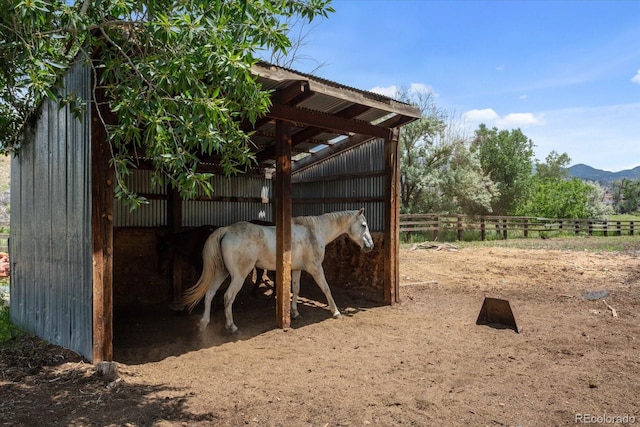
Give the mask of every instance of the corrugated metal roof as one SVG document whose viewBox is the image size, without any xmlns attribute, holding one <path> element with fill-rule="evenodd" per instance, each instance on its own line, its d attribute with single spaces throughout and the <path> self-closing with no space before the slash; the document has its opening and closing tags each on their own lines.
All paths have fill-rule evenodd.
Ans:
<svg viewBox="0 0 640 427">
<path fill-rule="evenodd" d="M 418 108 L 379 94 L 347 86 L 315 76 L 261 62 L 251 69 L 264 89 L 273 91 L 272 97 L 273 105 L 265 120 L 260 120 L 255 127 L 245 129 L 255 131 L 252 141 L 255 145 L 256 156 L 262 167 L 272 167 L 275 163 L 275 120 L 283 120 L 292 122 L 292 152 L 314 154 L 331 145 L 341 136 L 363 140 L 363 136 L 379 137 L 386 131 L 418 119 L 421 114 Z M 277 117 L 277 109 L 289 113 Z M 294 166 L 297 158 L 293 158 Z"/>
</svg>

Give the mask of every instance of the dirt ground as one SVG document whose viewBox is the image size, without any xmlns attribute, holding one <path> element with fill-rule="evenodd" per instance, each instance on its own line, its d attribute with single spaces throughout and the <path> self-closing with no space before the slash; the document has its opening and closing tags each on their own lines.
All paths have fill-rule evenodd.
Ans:
<svg viewBox="0 0 640 427">
<path fill-rule="evenodd" d="M 640 396 L 640 314 L 640 252 L 604 253 L 556 250 L 493 248 L 401 251 L 401 304 L 379 307 L 363 294 L 332 288 L 344 316 L 333 320 L 316 288 L 307 288 L 300 311 L 303 317 L 285 331 L 274 328 L 274 299 L 248 292 L 238 295 L 235 312 L 239 333 L 230 337 L 224 332 L 222 311 L 217 309 L 204 336 L 194 330 L 200 315 L 176 315 L 161 309 L 140 314 L 118 313 L 115 334 L 115 356 L 119 370 L 118 379 L 98 377 L 94 368 L 70 352 L 30 339 L 18 346 L 2 348 L 0 363 L 0 423 L 4 426 L 24 425 L 171 426 L 393 426 L 400 425 L 541 426 L 589 424 L 628 425 L 640 422 L 638 403 Z M 475 324 L 485 296 L 508 299 L 522 331 Z M 608 291 L 604 302 L 599 296 L 595 291 Z M 616 318 L 606 304 L 617 311 Z"/>
</svg>

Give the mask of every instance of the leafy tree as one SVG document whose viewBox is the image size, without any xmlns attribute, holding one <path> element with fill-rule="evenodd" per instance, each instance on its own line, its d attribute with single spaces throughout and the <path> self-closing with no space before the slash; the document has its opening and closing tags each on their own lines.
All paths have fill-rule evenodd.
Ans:
<svg viewBox="0 0 640 427">
<path fill-rule="evenodd" d="M 601 218 L 613 212 L 611 208 L 603 203 L 604 189 L 597 184 L 584 181 L 577 178 L 569 179 L 568 164 L 572 161 L 567 153 L 559 154 L 553 150 L 547 157 L 545 163 L 536 161 L 536 173 L 534 177 L 534 186 L 531 196 L 524 205 L 519 208 L 518 213 L 522 215 L 540 216 L 550 218 Z"/>
<path fill-rule="evenodd" d="M 489 129 L 482 123 L 475 132 L 475 136 L 471 144 L 472 151 L 478 153 L 483 170 L 497 184 L 499 195 L 492 203 L 492 211 L 498 215 L 506 215 L 514 213 L 526 202 L 531 192 L 533 184 L 532 166 L 533 162 L 533 142 L 522 133 L 520 129 L 509 131 L 495 128 Z"/>
<path fill-rule="evenodd" d="M 440 211 L 473 215 L 492 213 L 492 202 L 500 195 L 496 184 L 483 172 L 479 157 L 477 152 L 470 151 L 468 143 L 461 139 L 456 139 L 452 146 L 453 150 L 446 168 L 442 170 L 441 189 L 442 199 Z"/>
<path fill-rule="evenodd" d="M 207 175 L 196 171 L 200 155 L 216 155 L 227 174 L 232 174 L 252 164 L 249 135 L 240 127 L 243 121 L 253 122 L 267 111 L 270 104 L 268 92 L 262 89 L 251 72 L 257 50 L 265 49 L 284 53 L 291 45 L 287 32 L 287 18 L 301 17 L 309 21 L 333 11 L 328 0 L 193 0 L 186 2 L 162 0 L 105 0 L 98 2 L 87 0 L 3 0 L 0 4 L 0 152 L 15 151 L 22 126 L 44 98 L 57 99 L 56 84 L 72 62 L 79 59 L 88 62 L 93 68 L 95 83 L 106 93 L 110 109 L 118 114 L 118 124 L 106 125 L 117 179 L 116 194 L 135 205 L 144 201 L 128 190 L 121 178 L 134 167 L 132 151 L 152 160 L 156 170 L 154 182 L 158 184 L 171 183 L 186 197 L 192 196 L 199 186 L 209 190 Z M 97 62 L 90 61 L 94 52 L 100 56 Z M 71 103 L 82 101 L 70 98 L 59 101 Z"/>
<path fill-rule="evenodd" d="M 554 149 L 547 155 L 545 163 L 536 162 L 536 178 L 542 180 L 550 179 L 557 180 L 569 178 L 569 171 L 568 167 L 571 161 L 571 160 L 567 153 L 558 154 Z"/>
<path fill-rule="evenodd" d="M 483 172 L 477 155 L 469 151 L 469 144 L 453 114 L 447 114 L 436 106 L 431 92 L 411 91 L 402 88 L 395 97 L 420 107 L 423 114 L 422 118 L 403 127 L 400 140 L 401 156 L 401 210 L 405 213 L 438 212 L 447 213 L 473 213 L 491 209 L 490 202 L 497 192 L 494 184 Z"/>
<path fill-rule="evenodd" d="M 640 180 L 624 178 L 624 179 L 613 182 L 612 187 L 613 196 L 616 209 L 619 213 L 633 213 L 638 211 L 638 204 L 640 200 Z"/>
<path fill-rule="evenodd" d="M 558 180 L 548 179 L 536 180 L 532 194 L 527 202 L 518 213 L 524 215 L 538 216 L 549 218 L 585 218 L 589 217 L 589 212 L 587 208 L 590 192 L 592 187 L 587 183 L 577 178 L 567 180 Z"/>
<path fill-rule="evenodd" d="M 590 186 L 587 196 L 587 218 L 598 218 L 603 219 L 615 213 L 612 206 L 604 202 L 604 198 L 606 191 L 598 182 L 587 181 L 586 183 Z"/>
<path fill-rule="evenodd" d="M 426 212 L 434 210 L 433 197 L 428 197 L 428 193 L 433 193 L 438 187 L 438 177 L 434 172 L 445 165 L 451 153 L 451 147 L 442 141 L 445 128 L 444 115 L 438 110 L 433 100 L 431 93 L 418 92 L 410 94 L 407 90 L 398 94 L 398 98 L 407 101 L 413 101 L 422 111 L 423 117 L 403 127 L 400 138 L 401 162 L 401 208 L 404 213 Z"/>
</svg>

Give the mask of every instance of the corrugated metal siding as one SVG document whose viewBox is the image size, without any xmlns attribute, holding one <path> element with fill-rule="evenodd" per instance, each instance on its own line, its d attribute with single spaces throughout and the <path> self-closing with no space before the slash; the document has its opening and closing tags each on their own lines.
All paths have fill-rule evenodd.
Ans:
<svg viewBox="0 0 640 427">
<path fill-rule="evenodd" d="M 92 283 L 91 210 L 90 155 L 90 136 L 89 103 L 85 112 L 87 119 L 80 121 L 74 118 L 68 107 L 60 109 L 53 102 L 45 101 L 37 122 L 24 132 L 19 156 L 12 159 L 11 224 L 11 318 L 17 325 L 53 343 L 74 350 L 90 360 L 92 356 Z M 90 77 L 88 69 L 77 62 L 64 80 L 68 93 L 75 92 L 86 100 L 90 98 Z"/>
<path fill-rule="evenodd" d="M 326 180 L 320 178 L 337 177 L 347 174 L 351 174 L 384 171 L 384 139 L 374 139 L 345 152 L 339 154 L 308 168 L 295 175 L 295 180 L 311 180 L 307 182 L 294 183 L 292 187 L 293 203 L 293 215 L 320 215 L 327 212 L 345 210 L 353 210 L 364 207 L 369 226 L 372 231 L 384 231 L 384 176 L 356 177 Z M 358 198 L 378 198 L 382 201 L 363 202 L 301 203 L 296 203 L 296 199 L 302 200 L 309 199 L 330 199 L 343 198 L 347 199 L 351 197 Z"/>
<path fill-rule="evenodd" d="M 212 225 L 225 226 L 239 221 L 260 219 L 266 221 L 273 222 L 273 204 L 247 201 L 223 201 L 187 200 L 182 202 L 182 226 L 191 227 L 203 225 Z M 149 204 L 130 211 L 120 200 L 114 200 L 114 226 L 119 227 L 159 227 L 167 225 L 167 206 L 165 200 L 149 200 Z M 234 177 L 213 176 L 210 181 L 214 190 L 213 197 L 260 198 L 263 186 L 267 186 L 269 197 L 273 197 L 272 182 L 259 177 L 242 175 Z M 132 192 L 163 195 L 164 191 L 160 189 L 154 189 L 151 185 L 151 172 L 144 170 L 134 170 L 132 174 L 125 179 Z M 201 190 L 196 196 L 206 198 L 206 194 Z"/>
</svg>

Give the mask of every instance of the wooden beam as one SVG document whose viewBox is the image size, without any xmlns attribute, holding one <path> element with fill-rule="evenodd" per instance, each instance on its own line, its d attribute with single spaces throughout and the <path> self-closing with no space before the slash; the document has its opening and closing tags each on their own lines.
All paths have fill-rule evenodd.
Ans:
<svg viewBox="0 0 640 427">
<path fill-rule="evenodd" d="M 273 104 L 267 114 L 267 116 L 277 120 L 287 121 L 294 124 L 301 124 L 307 126 L 313 126 L 340 134 L 341 133 L 348 134 L 352 133 L 368 135 L 372 137 L 378 137 L 386 139 L 390 139 L 390 131 L 388 128 L 375 125 L 365 121 L 340 117 L 326 113 L 279 104 Z"/>
<path fill-rule="evenodd" d="M 290 327 L 291 272 L 291 229 L 292 207 L 291 182 L 291 126 L 288 122 L 276 121 L 276 178 L 275 182 L 276 210 L 275 220 L 277 237 L 276 242 L 276 320 L 278 327 L 285 329 Z"/>
<path fill-rule="evenodd" d="M 324 129 L 312 126 L 308 126 L 292 135 L 292 148 L 294 148 L 298 145 L 307 141 L 324 132 Z M 334 116 L 351 119 L 370 110 L 370 107 L 354 104 L 335 113 Z M 268 147 L 259 152 L 256 156 L 259 164 L 269 159 L 274 158 L 275 154 L 275 144 Z"/>
<path fill-rule="evenodd" d="M 178 233 L 182 230 L 182 200 L 177 189 L 170 185 L 167 188 L 167 225 L 172 236 Z M 184 285 L 182 281 L 182 264 L 176 255 L 174 249 L 171 261 L 170 282 L 171 297 L 174 304 L 180 304 L 183 297 Z"/>
<path fill-rule="evenodd" d="M 399 215 L 400 200 L 398 194 L 400 187 L 400 152 L 399 145 L 400 129 L 395 129 L 391 138 L 385 142 L 385 197 L 384 246 L 384 299 L 387 304 L 393 304 L 400 301 L 399 288 Z"/>
<path fill-rule="evenodd" d="M 93 262 L 92 284 L 93 290 L 93 348 L 92 355 L 94 364 L 113 361 L 113 212 L 114 184 L 113 172 L 109 165 L 110 151 L 104 126 L 98 116 L 95 101 L 92 105 L 91 139 L 92 215 L 91 219 Z M 106 110 L 101 108 L 102 117 L 106 118 L 109 114 Z"/>
<path fill-rule="evenodd" d="M 313 95 L 309 90 L 308 84 L 304 81 L 299 81 L 294 81 L 284 88 L 277 90 L 271 97 L 272 104 L 280 104 L 295 105 L 303 101 Z"/>
</svg>

